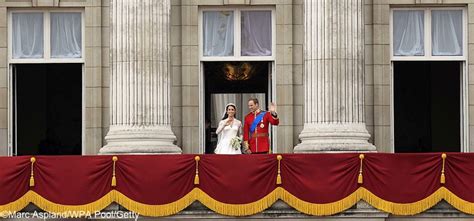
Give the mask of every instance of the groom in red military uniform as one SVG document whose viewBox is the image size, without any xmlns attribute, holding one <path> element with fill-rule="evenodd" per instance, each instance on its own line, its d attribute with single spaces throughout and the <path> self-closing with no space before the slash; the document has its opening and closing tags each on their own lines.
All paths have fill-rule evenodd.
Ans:
<svg viewBox="0 0 474 221">
<path fill-rule="evenodd" d="M 247 114 L 244 120 L 243 134 L 244 148 L 244 153 L 252 153 L 256 154 L 265 153 L 269 153 L 269 125 L 279 125 L 279 120 L 276 111 L 276 107 L 274 103 L 271 103 L 267 112 L 260 110 L 259 106 L 258 99 L 254 98 L 250 98 L 248 102 L 248 106 L 251 112 Z"/>
</svg>

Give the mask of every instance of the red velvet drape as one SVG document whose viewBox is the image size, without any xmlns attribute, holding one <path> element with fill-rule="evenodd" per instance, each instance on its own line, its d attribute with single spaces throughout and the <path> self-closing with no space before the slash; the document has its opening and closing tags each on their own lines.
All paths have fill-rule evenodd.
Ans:
<svg viewBox="0 0 474 221">
<path fill-rule="evenodd" d="M 97 202 L 106 195 L 113 201 L 134 201 L 128 205 L 131 209 L 136 208 L 173 204 L 166 212 L 160 213 L 161 206 L 146 210 L 151 214 L 170 214 L 176 212 L 195 200 L 200 200 L 210 205 L 209 196 L 220 213 L 246 215 L 241 207 L 233 207 L 226 210 L 226 206 L 251 204 L 271 195 L 266 202 L 258 202 L 262 210 L 278 199 L 289 200 L 288 193 L 292 196 L 290 204 L 295 207 L 308 203 L 304 208 L 295 208 L 301 211 L 314 211 L 309 214 L 332 214 L 339 208 L 343 209 L 348 206 L 333 207 L 329 212 L 318 212 L 317 207 L 323 204 L 328 205 L 349 198 L 362 189 L 380 198 L 382 202 L 375 202 L 373 197 L 368 201 L 386 211 L 396 213 L 401 209 L 392 209 L 387 203 L 410 205 L 427 198 L 438 191 L 433 201 L 448 198 L 452 201 L 461 198 L 453 204 L 458 208 L 468 213 L 474 213 L 474 153 L 448 153 L 444 164 L 445 184 L 440 181 L 443 164 L 441 153 L 403 154 L 365 153 L 362 162 L 359 153 L 345 153 L 341 154 L 283 154 L 280 163 L 281 184 L 277 183 L 278 165 L 277 154 L 259 155 L 199 155 L 200 159 L 196 164 L 195 155 L 118 155 L 115 167 L 116 186 L 112 185 L 113 164 L 112 156 L 37 156 L 33 166 L 34 174 L 31 178 L 31 165 L 30 157 L 0 157 L 0 210 L 12 209 L 14 204 L 32 192 L 47 200 L 42 202 L 44 206 L 49 202 L 59 205 L 68 205 L 79 206 Z M 357 195 L 355 199 L 370 199 L 365 191 L 363 195 Z M 188 201 L 181 204 L 174 204 L 185 197 Z M 119 200 L 117 192 L 128 198 Z M 199 183 L 195 183 L 197 165 Z M 358 183 L 359 173 L 364 182 Z M 29 184 L 30 179 L 34 179 L 34 186 Z"/>
</svg>

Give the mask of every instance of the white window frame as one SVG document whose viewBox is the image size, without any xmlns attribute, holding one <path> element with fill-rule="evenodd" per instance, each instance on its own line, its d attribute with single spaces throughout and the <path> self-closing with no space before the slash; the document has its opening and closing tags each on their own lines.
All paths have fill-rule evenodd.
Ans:
<svg viewBox="0 0 474 221">
<path fill-rule="evenodd" d="M 8 60 L 10 64 L 44 63 L 85 63 L 85 25 L 84 10 L 80 9 L 43 9 L 39 10 L 29 9 L 14 9 L 8 11 Z M 35 12 L 38 13 L 43 13 L 43 58 L 13 58 L 12 53 L 12 13 L 29 13 Z M 82 37 L 81 46 L 81 58 L 51 58 L 51 53 L 50 34 L 51 30 L 50 25 L 51 24 L 50 15 L 54 12 L 62 12 L 81 13 L 81 39 Z"/>
<path fill-rule="evenodd" d="M 390 8 L 390 60 L 391 58 L 390 67 L 390 115 L 390 140 L 391 152 L 395 152 L 394 111 L 394 62 L 399 61 L 460 61 L 460 90 L 460 145 L 460 152 L 469 152 L 469 123 L 468 112 L 469 114 L 468 83 L 469 69 L 467 68 L 468 52 L 468 36 L 467 7 L 419 7 L 401 8 Z M 463 40 L 462 44 L 463 52 L 462 56 L 432 56 L 431 38 L 431 10 L 462 10 L 462 25 L 463 29 L 462 32 Z M 424 38 L 425 56 L 393 56 L 393 10 L 409 10 L 424 11 L 424 31 L 425 35 Z"/>
<path fill-rule="evenodd" d="M 271 61 L 275 60 L 276 48 L 276 31 L 275 8 L 266 6 L 262 7 L 211 7 L 199 8 L 199 24 L 198 28 L 199 36 L 199 57 L 201 61 Z M 203 13 L 209 11 L 232 11 L 234 15 L 234 56 L 203 56 L 203 17 Z M 271 56 L 241 56 L 241 11 L 271 11 L 272 45 L 272 52 Z"/>
<path fill-rule="evenodd" d="M 392 61 L 428 61 L 426 60 L 435 61 L 463 61 L 467 60 L 467 49 L 468 51 L 467 42 L 467 8 L 463 7 L 412 7 L 408 8 L 390 8 L 390 57 Z M 463 56 L 432 56 L 432 46 L 431 23 L 432 25 L 431 16 L 431 12 L 439 10 L 462 10 L 462 37 L 463 39 L 462 44 Z M 424 56 L 395 56 L 393 46 L 393 12 L 396 11 L 424 11 Z"/>
<path fill-rule="evenodd" d="M 199 67 L 200 74 L 199 79 L 199 122 L 204 122 L 205 118 L 204 82 L 204 69 L 203 62 L 214 61 L 269 61 L 272 77 L 269 82 L 270 97 L 269 101 L 276 101 L 276 74 L 277 74 L 275 66 L 276 54 L 276 12 L 275 7 L 268 6 L 236 7 L 221 7 L 217 6 L 215 7 L 207 7 L 199 8 L 198 17 L 198 36 L 199 60 L 200 58 Z M 234 56 L 203 56 L 203 11 L 234 11 Z M 241 11 L 263 11 L 261 10 L 271 11 L 272 31 L 272 52 L 271 56 L 241 56 Z M 199 123 L 199 128 L 200 134 L 199 138 L 200 148 L 200 153 L 205 153 L 205 129 L 203 123 Z M 277 129 L 272 129 L 272 134 L 271 141 L 274 153 L 278 153 L 277 134 Z"/>
<path fill-rule="evenodd" d="M 8 9 L 8 51 L 7 80 L 9 85 L 8 90 L 8 105 L 12 108 L 8 108 L 8 152 L 10 156 L 19 153 L 13 145 L 14 134 L 17 132 L 13 130 L 13 124 L 17 124 L 13 118 L 13 105 L 15 105 L 13 97 L 13 70 L 12 66 L 16 64 L 38 64 L 61 63 L 82 63 L 82 88 L 81 86 L 82 94 L 82 107 L 81 114 L 82 118 L 81 123 L 82 123 L 81 130 L 81 153 L 83 156 L 86 152 L 86 141 L 85 137 L 86 125 L 86 111 L 85 92 L 86 94 L 85 85 L 85 62 L 86 58 L 85 47 L 85 14 L 84 9 L 71 9 L 63 8 L 59 9 Z M 72 12 L 81 13 L 81 34 L 82 39 L 81 58 L 51 58 L 50 55 L 51 50 L 50 37 L 50 12 Z M 21 13 L 23 12 L 30 12 L 43 13 L 43 58 L 21 58 L 13 59 L 12 52 L 12 13 Z"/>
</svg>

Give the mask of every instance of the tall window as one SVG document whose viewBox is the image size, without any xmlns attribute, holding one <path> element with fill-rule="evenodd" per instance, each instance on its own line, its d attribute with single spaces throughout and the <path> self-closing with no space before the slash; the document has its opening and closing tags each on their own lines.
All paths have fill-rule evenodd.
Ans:
<svg viewBox="0 0 474 221">
<path fill-rule="evenodd" d="M 461 8 L 414 8 L 409 9 L 392 9 L 391 36 L 391 52 L 392 60 L 465 60 L 466 56 L 466 44 L 465 9 Z"/>
<path fill-rule="evenodd" d="M 84 34 L 84 9 L 14 9 L 8 11 L 8 39 L 9 99 L 9 145 L 11 155 L 65 155 L 82 153 L 84 125 L 83 118 L 85 111 L 83 100 Z"/>
<path fill-rule="evenodd" d="M 275 47 L 274 32 L 273 9 L 259 8 L 246 9 L 242 8 L 230 9 L 206 9 L 202 10 L 202 19 L 201 36 L 202 42 L 200 50 L 201 60 L 273 60 Z"/>
<path fill-rule="evenodd" d="M 467 23 L 466 8 L 452 7 L 435 7 L 431 8 L 395 8 L 391 10 L 391 52 L 390 50 L 392 77 L 391 81 L 393 136 L 394 152 L 455 152 L 465 150 L 468 146 L 468 101 L 467 97 L 468 85 L 466 62 L 467 58 Z"/>
<path fill-rule="evenodd" d="M 60 60 L 77 61 L 82 62 L 83 58 L 83 20 L 81 11 L 56 11 L 11 11 L 10 39 L 11 45 L 9 53 L 10 62 L 19 63 L 27 62 L 50 61 Z"/>
<path fill-rule="evenodd" d="M 204 83 L 200 88 L 202 101 L 200 105 L 201 109 L 202 129 L 201 145 L 205 147 L 205 153 L 214 153 L 217 142 L 216 126 L 222 118 L 222 111 L 227 103 L 235 103 L 238 109 L 238 115 L 240 119 L 248 113 L 247 104 L 248 98 L 255 97 L 259 99 L 261 107 L 264 108 L 274 98 L 273 85 L 276 84 L 272 77 L 274 66 L 276 44 L 275 39 L 275 7 L 237 7 L 233 8 L 223 7 L 206 8 L 200 8 L 199 19 L 199 56 L 201 63 L 202 79 Z M 276 148 L 276 143 L 271 147 Z"/>
</svg>

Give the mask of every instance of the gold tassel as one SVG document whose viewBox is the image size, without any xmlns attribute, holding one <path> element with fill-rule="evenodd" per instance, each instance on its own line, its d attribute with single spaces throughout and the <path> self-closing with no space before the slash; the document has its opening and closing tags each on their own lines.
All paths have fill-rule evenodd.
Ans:
<svg viewBox="0 0 474 221">
<path fill-rule="evenodd" d="M 194 184 L 196 185 L 200 185 L 198 184 L 200 183 L 199 178 L 198 163 L 200 159 L 200 157 L 199 156 L 195 156 L 196 168 L 195 176 L 194 180 Z"/>
<path fill-rule="evenodd" d="M 361 184 L 363 183 L 363 177 L 361 173 L 359 173 L 358 178 L 358 183 Z"/>
<path fill-rule="evenodd" d="M 282 156 L 280 155 L 277 156 L 278 164 L 278 171 L 276 183 L 278 185 L 282 184 L 281 172 L 280 167 L 280 163 L 282 159 Z"/>
<path fill-rule="evenodd" d="M 34 173 L 33 168 L 34 170 L 34 164 L 36 160 L 35 157 L 31 157 L 30 159 L 31 165 L 31 174 L 29 184 L 30 187 L 34 187 L 35 186 Z"/>
<path fill-rule="evenodd" d="M 442 169 L 441 173 L 440 182 L 441 184 L 445 184 L 446 180 L 444 172 L 445 172 L 445 161 L 447 156 L 444 152 L 441 156 L 442 158 Z"/>
<path fill-rule="evenodd" d="M 33 176 L 31 176 L 30 179 L 29 185 L 30 187 L 34 187 L 35 185 L 35 181 Z"/>
<path fill-rule="evenodd" d="M 363 168 L 363 164 L 364 154 L 360 154 L 359 156 L 360 160 L 360 168 L 358 178 L 358 184 L 362 184 L 363 182 L 363 174 L 362 176 Z"/>
<path fill-rule="evenodd" d="M 116 176 L 115 168 L 116 166 L 116 162 L 118 159 L 118 157 L 114 156 L 112 157 L 113 163 L 113 174 L 111 184 L 112 187 L 115 187 L 117 185 Z"/>
</svg>

